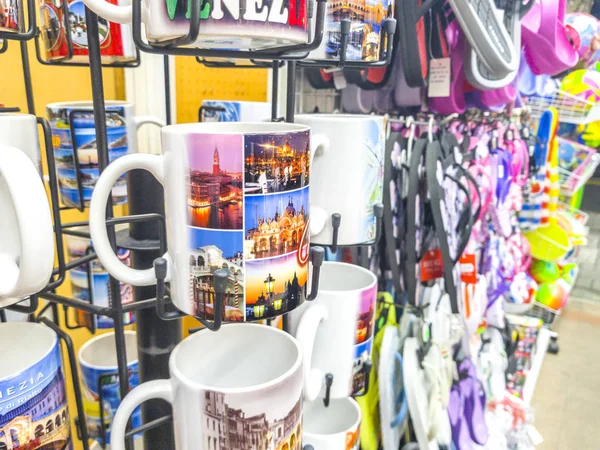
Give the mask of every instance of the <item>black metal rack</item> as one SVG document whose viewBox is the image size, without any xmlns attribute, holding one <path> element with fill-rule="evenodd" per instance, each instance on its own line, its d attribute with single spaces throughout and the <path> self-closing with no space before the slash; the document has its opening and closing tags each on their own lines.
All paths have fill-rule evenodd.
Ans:
<svg viewBox="0 0 600 450">
<path fill-rule="evenodd" d="M 166 248 L 165 224 L 162 186 L 147 172 L 135 170 L 127 174 L 130 216 L 114 218 L 111 200 L 105 214 L 111 246 L 132 250 L 132 267 L 147 268 L 154 265 L 157 277 L 157 286 L 134 287 L 134 303 L 122 305 L 119 281 L 110 276 L 109 288 L 112 304 L 107 307 L 57 294 L 56 289 L 64 283 L 68 271 L 79 266 L 89 266 L 97 256 L 91 249 L 83 256 L 67 263 L 64 248 L 64 235 L 89 236 L 74 228 L 87 225 L 86 222 L 62 223 L 61 212 L 67 209 L 85 210 L 76 146 L 73 142 L 80 203 L 77 208 L 61 207 L 58 195 L 59 190 L 50 125 L 46 119 L 37 118 L 42 130 L 49 177 L 50 197 L 54 226 L 57 264 L 47 286 L 40 293 L 5 309 L 31 315 L 32 319 L 51 327 L 65 344 L 73 378 L 77 414 L 76 429 L 85 450 L 90 449 L 74 347 L 69 337 L 59 326 L 58 304 L 63 306 L 63 320 L 67 328 L 75 328 L 81 325 L 70 325 L 68 318 L 69 308 L 96 316 L 112 318 L 114 325 L 120 394 L 122 398 L 130 391 L 128 375 L 123 316 L 125 312 L 136 312 L 140 382 L 168 377 L 168 359 L 171 351 L 181 338 L 181 313 L 174 308 L 168 297 L 168 289 L 164 281 L 166 267 L 160 257 Z M 164 55 L 165 87 L 167 124 L 171 123 L 168 55 L 196 56 L 198 62 L 210 67 L 270 68 L 273 72 L 272 121 L 285 120 L 277 116 L 279 68 L 288 62 L 286 122 L 294 122 L 296 65 L 335 68 L 351 67 L 364 68 L 385 66 L 390 62 L 395 23 L 394 19 L 385 20 L 382 42 L 386 42 L 386 59 L 379 61 L 345 61 L 349 25 L 343 24 L 341 57 L 335 61 L 305 61 L 311 51 L 319 47 L 323 38 L 326 12 L 326 0 L 317 0 L 314 30 L 309 29 L 312 39 L 309 43 L 258 51 L 198 49 L 184 46 L 194 43 L 199 33 L 201 0 L 191 2 L 190 30 L 186 36 L 158 45 L 149 44 L 142 39 L 141 0 L 133 0 L 133 38 L 136 48 L 136 57 L 134 61 L 103 63 L 98 35 L 98 16 L 86 7 L 85 17 L 88 36 L 89 63 L 72 62 L 73 50 L 68 19 L 64 23 L 69 54 L 63 59 L 48 61 L 42 56 L 41 34 L 36 25 L 36 6 L 34 0 L 28 0 L 28 30 L 23 33 L 0 33 L 0 55 L 8 48 L 8 40 L 20 41 L 24 81 L 29 113 L 35 115 L 35 108 L 26 40 L 35 39 L 36 57 L 43 65 L 89 67 L 90 71 L 99 171 L 103 172 L 109 161 L 102 67 L 136 68 L 140 63 L 140 51 Z M 142 405 L 143 425 L 127 432 L 127 449 L 133 448 L 133 436 L 143 432 L 146 450 L 166 450 L 174 448 L 171 408 L 165 402 L 151 401 Z M 215 275 L 215 320 L 211 322 L 200 320 L 204 326 L 215 331 L 221 326 L 224 287 L 218 281 L 226 277 L 218 271 Z M 313 263 L 312 292 L 306 294 L 307 301 L 314 299 L 318 290 L 320 266 L 324 256 L 323 248 L 311 247 L 311 259 Z M 116 233 L 115 225 L 129 224 L 129 234 Z M 250 62 L 239 64 L 228 61 L 211 61 L 210 58 L 242 59 Z M 313 17 L 314 0 L 308 0 L 308 17 Z M 63 0 L 64 17 L 68 18 L 68 2 Z M 41 298 L 49 302 L 38 313 Z M 0 320 L 6 321 L 4 311 L 0 308 Z M 53 321 L 44 316 L 50 309 Z M 74 110 L 70 118 L 71 128 L 73 123 Z M 88 279 L 90 291 L 92 284 Z"/>
</svg>

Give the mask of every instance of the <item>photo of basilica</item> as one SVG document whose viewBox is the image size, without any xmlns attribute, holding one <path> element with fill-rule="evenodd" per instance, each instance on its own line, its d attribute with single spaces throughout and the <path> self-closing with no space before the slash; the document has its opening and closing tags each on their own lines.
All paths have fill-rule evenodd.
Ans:
<svg viewBox="0 0 600 450">
<path fill-rule="evenodd" d="M 246 198 L 246 209 L 245 213 L 246 231 L 244 246 L 244 256 L 245 260 L 259 259 L 280 256 L 300 249 L 308 220 L 307 208 L 309 203 L 308 188 L 299 190 L 287 193 L 267 196 L 252 196 Z"/>
</svg>

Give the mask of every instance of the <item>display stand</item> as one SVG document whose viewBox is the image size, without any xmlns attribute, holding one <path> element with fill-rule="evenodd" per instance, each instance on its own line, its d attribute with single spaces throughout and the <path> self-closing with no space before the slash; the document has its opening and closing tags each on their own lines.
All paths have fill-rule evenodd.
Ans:
<svg viewBox="0 0 600 450">
<path fill-rule="evenodd" d="M 181 319 L 163 321 L 157 314 L 155 308 L 146 308 L 136 311 L 136 327 L 138 343 L 138 357 L 141 383 L 152 380 L 169 378 L 168 360 L 172 351 L 182 337 Z M 148 171 L 134 170 L 127 174 L 129 212 L 133 215 L 156 213 L 164 216 L 164 194 L 162 186 Z M 131 250 L 131 261 L 133 266 L 142 269 L 150 268 L 156 258 L 161 257 L 160 243 L 155 237 L 160 235 L 159 224 L 148 222 L 130 224 L 127 247 Z M 149 450 L 160 450 L 174 448 L 174 438 L 172 422 L 164 419 L 161 424 L 147 431 L 144 435 L 144 449 Z M 143 423 L 151 423 L 157 420 L 168 418 L 171 414 L 171 405 L 161 400 L 152 400 L 142 404 L 142 413 Z M 156 286 L 145 286 L 133 288 L 135 302 L 151 299 L 155 296 Z M 118 246 L 123 246 L 120 240 Z"/>
<path fill-rule="evenodd" d="M 58 261 L 49 284 L 40 292 L 7 309 L 35 316 L 42 298 L 50 302 L 38 313 L 38 319 L 55 330 L 67 342 L 68 335 L 58 327 L 59 318 L 58 305 L 62 305 L 65 315 L 68 308 L 111 318 L 114 325 L 120 396 L 124 397 L 130 391 L 125 344 L 123 315 L 129 312 L 136 312 L 139 370 L 141 382 L 168 377 L 168 360 L 171 352 L 182 337 L 181 321 L 182 313 L 166 310 L 165 295 L 166 288 L 164 280 L 156 286 L 134 287 L 134 303 L 122 305 L 120 282 L 110 276 L 109 283 L 111 305 L 107 307 L 57 294 L 55 290 L 65 281 L 69 270 L 96 259 L 93 251 L 73 261 L 66 262 L 63 238 L 65 234 L 81 236 L 82 232 L 74 228 L 84 226 L 88 222 L 62 223 L 59 212 L 70 209 L 59 204 L 58 186 L 50 128 L 46 119 L 37 119 L 43 129 Z M 296 60 L 314 67 L 354 67 L 358 68 L 381 67 L 389 64 L 395 26 L 395 19 L 387 19 L 384 27 L 387 57 L 379 61 L 345 61 L 345 56 L 324 62 L 304 60 L 312 50 L 318 47 L 323 39 L 326 10 L 326 0 L 308 1 L 309 19 L 315 14 L 309 44 L 254 51 L 231 51 L 198 49 L 186 47 L 198 35 L 200 0 L 191 1 L 192 18 L 188 36 L 163 46 L 151 45 L 141 39 L 141 0 L 133 0 L 133 35 L 137 50 L 164 55 L 167 123 L 171 122 L 168 55 L 186 55 L 198 57 L 203 64 L 213 64 L 201 58 L 221 57 L 248 60 L 252 66 L 269 67 L 273 70 L 273 121 L 285 120 L 276 116 L 278 97 L 285 95 L 288 100 L 285 121 L 294 122 L 296 82 Z M 127 174 L 130 216 L 113 218 L 112 201 L 108 203 L 106 214 L 107 232 L 112 246 L 131 250 L 131 263 L 134 268 L 150 268 L 163 255 L 166 247 L 164 209 L 164 198 L 162 187 L 152 175 L 139 169 Z M 32 0 L 28 0 L 29 30 L 22 34 L 0 35 L 0 54 L 7 50 L 9 40 L 20 41 L 23 72 L 28 112 L 35 115 L 35 106 L 26 40 L 35 38 L 38 59 L 41 64 L 63 66 L 89 66 L 91 82 L 99 171 L 103 171 L 109 163 L 105 102 L 102 67 L 136 67 L 139 63 L 139 52 L 135 60 L 127 63 L 105 64 L 101 58 L 97 16 L 87 8 L 85 16 L 88 36 L 89 64 L 64 61 L 46 61 L 40 56 L 39 31 L 36 25 L 36 6 Z M 159 400 L 147 402 L 142 406 L 143 425 L 127 432 L 126 449 L 134 449 L 133 436 L 143 433 L 145 450 L 173 450 L 174 444 L 171 406 Z M 90 450 L 83 400 L 78 377 L 74 377 L 77 410 L 76 435 L 80 437 L 84 450 Z M 313 269 L 310 292 L 305 292 L 308 302 L 317 296 L 319 281 L 319 267 L 324 255 L 323 248 L 311 247 Z M 289 59 L 287 93 L 279 95 L 279 68 Z M 115 233 L 117 224 L 129 224 L 128 232 Z M 53 323 L 43 316 L 43 312 L 52 310 Z M 74 350 L 69 348 L 69 360 L 74 364 Z M 215 280 L 226 277 L 216 272 Z M 0 319 L 5 320 L 4 310 L 0 310 Z M 218 330 L 220 321 L 209 329 Z M 215 312 L 222 301 L 220 301 L 215 300 Z M 222 292 L 215 284 L 215 292 Z M 304 450 L 313 450 L 307 445 Z"/>
<path fill-rule="evenodd" d="M 531 368 L 527 373 L 525 384 L 523 390 L 523 400 L 529 405 L 531 402 L 543 363 L 551 338 L 552 332 L 544 327 L 540 329 L 536 344 L 536 349 Z"/>
</svg>

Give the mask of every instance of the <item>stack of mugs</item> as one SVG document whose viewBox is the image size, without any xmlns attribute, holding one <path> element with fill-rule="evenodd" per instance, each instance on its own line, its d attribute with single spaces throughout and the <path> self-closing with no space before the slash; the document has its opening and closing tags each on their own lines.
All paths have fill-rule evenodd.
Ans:
<svg viewBox="0 0 600 450">
<path fill-rule="evenodd" d="M 373 335 L 377 280 L 371 271 L 347 263 L 325 262 L 321 268 L 319 293 L 313 302 L 305 302 L 309 275 L 308 255 L 309 241 L 330 245 L 333 236 L 331 215 L 338 212 L 343 218 L 338 234 L 338 245 L 357 245 L 374 241 L 376 234 L 375 204 L 381 203 L 383 182 L 384 119 L 370 116 L 299 115 L 296 123 L 208 123 L 168 126 L 162 129 L 163 155 L 129 155 L 114 162 L 103 173 L 95 188 L 90 207 L 90 232 L 100 261 L 113 276 L 132 285 L 155 285 L 155 272 L 124 267 L 108 243 L 103 213 L 111 187 L 125 171 L 141 168 L 151 171 L 165 187 L 169 247 L 167 254 L 172 301 L 180 310 L 204 319 L 214 320 L 214 290 L 211 285 L 216 269 L 228 270 L 223 313 L 224 322 L 247 322 L 270 319 L 289 313 L 292 336 L 275 328 L 252 324 L 225 325 L 217 334 L 204 330 L 183 341 L 171 355 L 171 379 L 145 383 L 123 400 L 113 424 L 113 449 L 123 449 L 123 435 L 129 415 L 143 400 L 161 398 L 173 402 L 178 450 L 232 448 L 235 442 L 248 441 L 260 448 L 300 448 L 301 443 L 320 449 L 358 449 L 361 412 L 352 396 L 366 392 Z"/>
<path fill-rule="evenodd" d="M 89 302 L 102 307 L 108 307 L 112 304 L 108 273 L 99 261 L 95 260 L 76 267 L 69 272 L 73 298 Z M 68 263 L 93 252 L 93 246 L 89 238 L 80 236 L 66 235 L 66 242 Z M 113 328 L 113 319 L 109 317 L 93 315 L 83 311 L 76 311 L 76 321 L 79 326 L 84 326 L 91 330 Z M 121 304 L 125 305 L 133 302 L 133 289 L 131 285 L 124 283 L 120 283 Z M 126 265 L 130 265 L 130 251 L 119 247 L 117 255 Z M 123 317 L 123 324 L 128 325 L 134 322 L 134 312 L 124 312 Z M 71 229 L 86 235 L 90 230 L 86 227 L 75 227 Z"/>
<path fill-rule="evenodd" d="M 113 159 L 100 177 L 90 166 L 90 224 L 91 243 L 85 240 L 70 244 L 71 257 L 93 247 L 104 270 L 124 283 L 135 286 L 157 284 L 153 269 L 138 270 L 123 263 L 123 255 L 115 254 L 107 238 L 105 215 L 108 198 L 127 170 L 147 169 L 164 185 L 168 244 L 167 260 L 171 299 L 182 312 L 213 321 L 215 313 L 214 271 L 227 270 L 223 315 L 225 325 L 217 334 L 203 329 L 180 343 L 170 357 L 171 380 L 152 381 L 135 388 L 121 403 L 110 428 L 111 445 L 114 450 L 123 449 L 127 421 L 145 399 L 161 398 L 173 404 L 178 450 L 231 448 L 243 440 L 258 448 L 300 448 L 308 443 L 318 450 L 359 448 L 360 409 L 352 397 L 367 391 L 377 285 L 376 275 L 365 269 L 345 263 L 325 262 L 321 268 L 319 293 L 314 301 L 306 302 L 309 282 L 309 244 L 331 245 L 333 234 L 332 214 L 342 216 L 337 235 L 338 246 L 371 244 L 377 236 L 374 206 L 382 201 L 383 188 L 384 118 L 372 116 L 297 115 L 297 123 L 201 123 L 162 127 L 162 155 L 134 153 L 135 134 L 128 106 L 111 104 L 109 109 L 120 108 L 122 132 L 129 149 L 127 155 Z M 80 349 L 80 364 L 86 389 L 88 427 L 99 442 L 109 438 L 106 430 L 119 400 L 117 393 L 99 391 L 101 375 L 114 372 L 114 339 L 103 335 Z M 276 318 L 289 312 L 291 334 L 263 325 L 244 323 Z M 66 105 L 56 117 L 69 117 L 68 109 L 88 109 L 90 104 Z M 135 359 L 129 361 L 132 387 L 137 384 Z M 46 437 L 57 426 L 42 429 Z M 105 412 L 104 418 L 96 415 L 99 408 Z M 23 363 L 29 368 L 37 359 Z"/>
</svg>

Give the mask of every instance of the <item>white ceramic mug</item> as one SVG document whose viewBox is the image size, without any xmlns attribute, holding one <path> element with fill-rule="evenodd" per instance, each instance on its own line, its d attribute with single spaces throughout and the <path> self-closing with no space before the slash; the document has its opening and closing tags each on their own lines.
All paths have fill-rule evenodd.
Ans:
<svg viewBox="0 0 600 450">
<path fill-rule="evenodd" d="M 316 154 L 311 172 L 313 188 L 311 192 L 311 204 L 312 214 L 310 228 L 312 244 L 331 245 L 333 236 L 331 215 L 335 213 L 342 214 L 338 237 L 338 245 L 354 245 L 372 242 L 376 237 L 376 218 L 374 214 L 374 206 L 383 202 L 383 174 L 385 135 L 384 118 L 376 116 L 331 114 L 300 114 L 295 117 L 295 122 L 310 126 L 314 133 L 323 134 L 329 138 L 331 143 L 329 151 Z"/>
<path fill-rule="evenodd" d="M 360 427 L 362 415 L 359 405 L 352 397 L 337 399 L 331 399 L 327 408 L 321 399 L 314 402 L 305 402 L 303 410 L 303 445 L 310 445 L 316 450 L 358 450 L 360 446 Z"/>
<path fill-rule="evenodd" d="M 271 104 L 267 102 L 233 101 L 211 100 L 203 100 L 200 110 L 199 122 L 256 122 L 270 120 L 271 116 Z"/>
<path fill-rule="evenodd" d="M 165 187 L 168 252 L 165 256 L 168 267 L 167 279 L 171 284 L 171 300 L 181 311 L 208 320 L 214 319 L 214 302 L 213 273 L 224 267 L 229 271 L 222 319 L 227 322 L 252 321 L 280 316 L 304 303 L 308 277 L 309 243 L 308 239 L 310 159 L 317 147 L 326 154 L 327 138 L 317 135 L 310 136 L 310 129 L 304 125 L 281 123 L 197 123 L 164 127 L 162 131 L 162 155 L 133 154 L 125 156 L 111 163 L 97 182 L 92 198 L 90 212 L 90 228 L 92 240 L 99 260 L 110 274 L 124 282 L 135 286 L 156 284 L 154 269 L 139 270 L 127 267 L 115 255 L 107 238 L 105 215 L 107 198 L 115 181 L 127 170 L 142 169 L 150 171 Z M 258 173 L 264 181 L 264 188 L 251 191 L 245 181 Z M 282 177 L 272 176 L 275 172 L 286 175 Z"/>
<path fill-rule="evenodd" d="M 51 278 L 54 261 L 54 235 L 50 209 L 40 172 L 39 147 L 36 117 L 31 115 L 17 114 L 0 114 L 0 212 L 0 282 L 0 307 L 8 306 L 42 290 Z"/>
<path fill-rule="evenodd" d="M 78 266 L 69 271 L 72 293 L 74 298 L 86 301 L 102 307 L 111 307 L 111 300 L 109 274 L 97 259 Z M 80 236 L 66 235 L 65 237 L 67 252 L 67 263 L 85 256 L 89 252 L 94 250 L 90 238 Z M 92 329 L 105 329 L 114 327 L 114 322 L 112 318 L 95 315 L 82 311 L 76 311 L 75 319 L 78 324 Z M 120 283 L 121 302 L 124 306 L 133 302 L 133 287 L 125 283 Z M 128 249 L 117 248 L 117 253 L 120 260 L 129 266 L 131 253 Z M 123 324 L 127 325 L 134 322 L 134 312 L 124 312 L 123 317 Z M 73 227 L 71 230 L 89 233 L 89 227 Z M 124 224 L 115 226 L 117 232 L 128 229 L 128 225 Z M 92 271 L 91 276 L 87 276 L 90 266 Z"/>
<path fill-rule="evenodd" d="M 54 331 L 45 325 L 34 323 L 1 323 L 0 328 L 0 396 L 0 448 L 9 449 L 58 448 L 66 450 L 73 450 L 73 443 L 66 391 L 66 380 L 62 362 L 59 339 Z"/>
<path fill-rule="evenodd" d="M 90 438 L 104 444 L 103 436 L 109 443 L 111 430 L 110 423 L 121 401 L 115 339 L 114 332 L 96 336 L 85 343 L 79 350 L 78 359 L 82 378 L 83 402 L 86 418 L 86 424 Z M 126 349 L 129 387 L 133 389 L 139 385 L 139 376 L 136 331 L 125 331 L 125 345 Z M 132 428 L 142 425 L 141 409 L 137 408 L 132 415 Z M 102 415 L 100 411 L 100 402 L 102 402 Z"/>
<path fill-rule="evenodd" d="M 313 401 L 320 395 L 325 396 L 325 375 L 329 373 L 333 375 L 333 381 L 330 392 L 330 398 L 343 398 L 361 392 L 365 387 L 364 362 L 370 359 L 373 337 L 377 288 L 377 278 L 373 273 L 359 266 L 336 262 L 324 262 L 321 268 L 319 292 L 315 300 L 290 314 L 291 330 L 299 341 L 305 353 L 305 386 L 304 393 L 306 400 Z"/>
<path fill-rule="evenodd" d="M 200 14 L 201 20 L 198 37 L 193 46 L 204 48 L 257 49 L 306 43 L 309 37 L 308 32 L 307 0 L 291 0 L 287 2 L 280 0 L 249 1 L 245 0 L 216 0 L 209 3 L 204 3 Z M 191 2 L 183 0 L 166 2 L 159 0 L 146 0 L 142 5 L 142 19 L 145 25 L 146 35 L 149 42 L 159 42 L 187 35 L 191 29 L 189 21 Z M 94 12 L 112 22 L 121 23 L 132 23 L 132 5 L 116 5 L 103 0 L 84 0 L 85 4 Z"/>
<path fill-rule="evenodd" d="M 166 400 L 173 405 L 176 450 L 204 450 L 246 448 L 282 448 L 299 449 L 302 442 L 302 350 L 292 336 L 278 329 L 256 324 L 228 324 L 215 333 L 205 329 L 193 334 L 177 345 L 170 356 L 169 365 L 171 379 L 143 383 L 124 398 L 113 420 L 111 446 L 112 450 L 124 450 L 124 436 L 129 415 L 143 402 L 155 398 Z"/>
<path fill-rule="evenodd" d="M 46 108 L 52 130 L 55 159 L 61 199 L 64 204 L 71 207 L 79 207 L 81 202 L 78 183 L 80 179 L 84 206 L 88 206 L 99 175 L 95 122 L 92 102 L 82 101 L 78 102 L 49 103 Z M 137 152 L 137 129 L 144 124 L 153 124 L 161 127 L 165 125 L 162 119 L 150 116 L 133 116 L 134 105 L 121 101 L 106 101 L 107 144 L 110 162 L 128 154 Z M 127 202 L 127 189 L 125 177 L 121 177 L 112 191 L 114 204 L 122 204 Z M 75 141 L 81 174 L 77 174 L 73 141 Z M 75 135 L 71 135 L 71 124 Z M 70 123 L 71 115 L 74 123 Z"/>
</svg>

